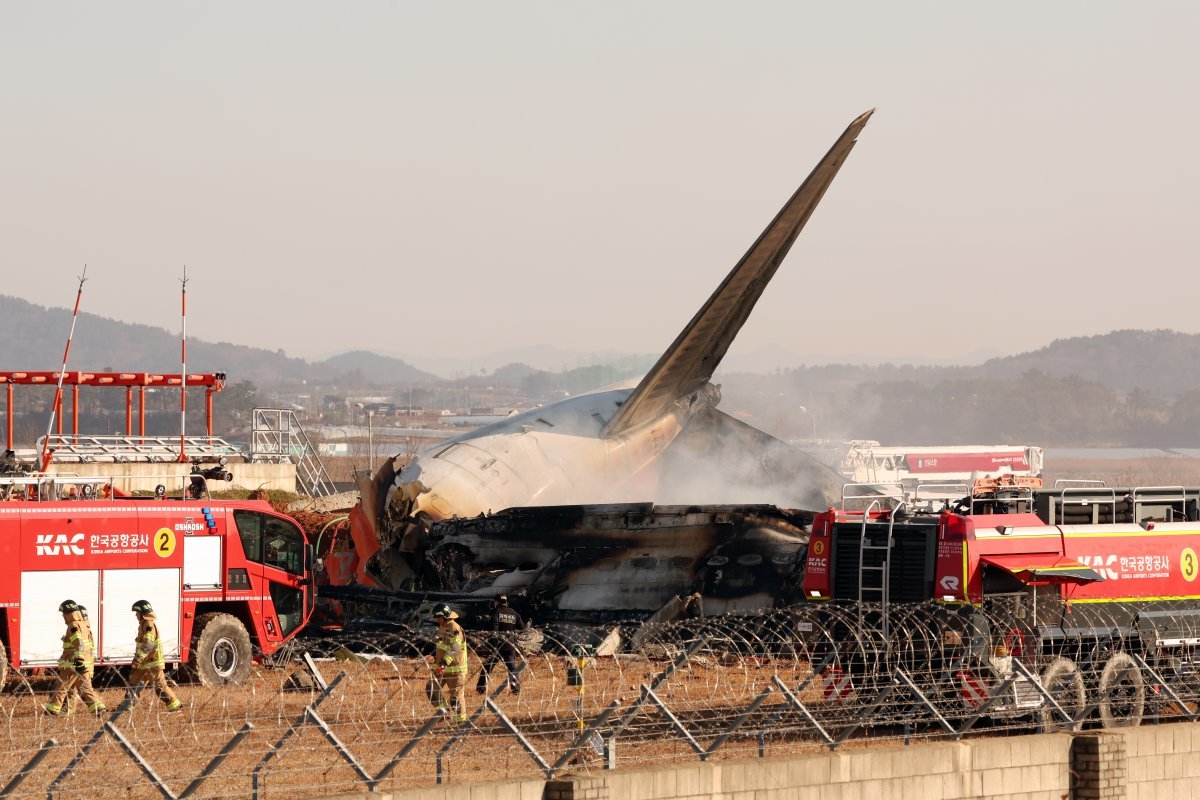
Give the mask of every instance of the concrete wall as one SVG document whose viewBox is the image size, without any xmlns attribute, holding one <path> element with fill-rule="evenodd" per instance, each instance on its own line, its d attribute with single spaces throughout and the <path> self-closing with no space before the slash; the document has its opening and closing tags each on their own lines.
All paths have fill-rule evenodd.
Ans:
<svg viewBox="0 0 1200 800">
<path fill-rule="evenodd" d="M 1178 800 L 1200 796 L 1200 725 L 1190 722 L 1156 726 L 1143 726 L 1123 733 L 1125 744 L 1125 772 L 1128 800 L 1153 800 L 1159 798 L 1174 798 Z"/>
<path fill-rule="evenodd" d="M 187 464 L 159 463 L 55 463 L 51 462 L 49 473 L 61 475 L 77 475 L 83 477 L 115 478 L 117 487 L 123 491 L 153 490 L 157 484 L 164 484 L 170 493 L 178 493 L 182 485 L 180 477 L 190 473 L 192 467 Z M 233 474 L 234 482 L 209 481 L 210 491 L 219 491 L 231 488 L 272 489 L 296 492 L 296 470 L 293 464 L 230 463 L 227 468 Z"/>
<path fill-rule="evenodd" d="M 601 770 L 559 777 L 551 781 L 533 779 L 453 784 L 387 792 L 344 795 L 340 798 L 383 800 L 858 800 L 863 797 L 896 800 L 965 800 L 972 797 L 999 800 L 1182 799 L 1200 795 L 1200 723 L 1175 723 L 1127 730 L 980 738 L 962 742 L 927 742 L 904 747 L 891 744 L 842 752 L 736 761 L 695 762 L 647 769 Z"/>
<path fill-rule="evenodd" d="M 387 792 L 361 792 L 325 797 L 320 800 L 545 800 L 547 781 L 539 779 L 525 779 L 487 782 L 466 782 Z"/>
<path fill-rule="evenodd" d="M 598 800 L 667 800 L 858 800 L 862 798 L 888 798 L 892 800 L 951 800 L 986 797 L 1008 800 L 1059 800 L 1069 792 L 1068 760 L 1072 737 L 1066 734 L 978 739 L 967 742 L 923 743 L 900 748 L 891 745 L 853 751 L 744 761 L 702 763 L 658 769 L 619 771 L 588 776 L 591 782 L 603 782 L 608 792 L 592 795 Z M 572 800 L 589 796 L 575 791 L 571 796 L 547 794 L 548 800 Z"/>
<path fill-rule="evenodd" d="M 546 796 L 546 780 L 512 780 L 507 781 L 455 784 L 397 791 L 391 793 L 391 800 L 543 800 Z"/>
</svg>

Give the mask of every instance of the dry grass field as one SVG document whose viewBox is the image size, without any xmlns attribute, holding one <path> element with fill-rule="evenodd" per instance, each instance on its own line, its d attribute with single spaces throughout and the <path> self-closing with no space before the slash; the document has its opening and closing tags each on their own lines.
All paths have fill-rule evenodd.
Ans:
<svg viewBox="0 0 1200 800">
<path fill-rule="evenodd" d="M 1200 486 L 1200 459 L 1177 457 L 1160 457 L 1124 460 L 1095 458 L 1087 459 L 1055 459 L 1046 465 L 1045 484 L 1051 487 L 1056 479 L 1096 479 L 1105 481 L 1108 486 L 1130 487 L 1135 486 Z"/>
<path fill-rule="evenodd" d="M 254 770 L 318 695 L 314 691 L 283 691 L 292 670 L 256 668 L 252 680 L 242 687 L 180 686 L 187 707 L 184 713 L 166 714 L 153 696 L 143 696 L 114 724 L 177 796 L 246 722 L 254 729 L 193 797 L 248 797 Z M 372 777 L 406 745 L 433 714 L 425 693 L 428 668 L 422 660 L 376 660 L 365 663 L 324 661 L 318 664 L 327 681 L 346 673 L 330 696 L 318 704 L 316 711 Z M 531 657 L 520 696 L 504 691 L 495 702 L 548 763 L 559 759 L 578 734 L 580 713 L 589 721 L 615 699 L 626 708 L 639 697 L 639 689 L 668 663 L 621 657 L 597 659 L 585 668 L 585 693 L 567 684 L 568 659 L 555 657 Z M 745 659 L 723 664 L 701 659 L 682 669 L 659 689 L 659 696 L 705 746 L 778 674 L 795 685 L 809 668 L 804 662 L 770 662 Z M 0 757 L 0 786 L 20 770 L 42 743 L 53 738 L 58 744 L 13 796 L 44 796 L 54 780 L 97 732 L 104 721 L 77 710 L 64 719 L 39 713 L 48 679 L 31 680 L 35 695 L 20 689 L 0 695 L 4 747 Z M 308 724 L 281 746 L 261 773 L 261 796 L 283 798 L 318 796 L 367 788 L 316 725 Z M 443 755 L 443 779 L 451 781 L 539 774 L 538 767 L 514 736 L 489 711 L 465 730 L 469 733 Z M 61 797 L 132 798 L 161 796 L 114 737 L 107 735 L 57 788 Z M 617 748 L 620 763 L 643 763 L 697 758 L 652 705 L 626 729 L 626 744 Z M 381 790 L 435 782 L 437 753 L 460 729 L 443 717 L 381 783 Z M 732 740 L 722 752 L 756 752 L 754 741 Z M 125 695 L 122 686 L 101 690 L 113 711 Z M 574 768 L 602 762 L 590 748 L 584 748 Z M 472 713 L 482 702 L 471 686 L 466 696 Z M 786 749 L 815 747 L 809 739 Z M 495 670 L 497 680 L 505 674 L 502 665 Z"/>
</svg>

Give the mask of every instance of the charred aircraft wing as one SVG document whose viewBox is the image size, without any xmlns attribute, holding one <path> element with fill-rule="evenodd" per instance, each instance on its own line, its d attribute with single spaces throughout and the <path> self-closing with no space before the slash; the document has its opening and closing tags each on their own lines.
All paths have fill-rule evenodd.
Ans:
<svg viewBox="0 0 1200 800">
<path fill-rule="evenodd" d="M 708 382 L 757 301 L 852 149 L 860 132 L 874 111 L 868 111 L 853 121 L 786 204 L 608 423 L 601 434 L 606 437 L 618 436 L 666 413 L 677 400 L 694 392 Z"/>
</svg>

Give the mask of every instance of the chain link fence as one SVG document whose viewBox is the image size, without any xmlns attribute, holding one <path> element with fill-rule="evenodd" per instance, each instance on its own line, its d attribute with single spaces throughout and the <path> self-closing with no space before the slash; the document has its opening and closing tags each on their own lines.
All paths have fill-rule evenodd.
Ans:
<svg viewBox="0 0 1200 800">
<path fill-rule="evenodd" d="M 601 631 L 563 628 L 522 634 L 518 693 L 513 693 L 502 658 L 479 684 L 480 667 L 498 640 L 473 632 L 465 723 L 436 710 L 428 660 L 433 646 L 427 633 L 406 629 L 295 642 L 240 687 L 181 686 L 186 711 L 169 715 L 152 693 L 128 689 L 117 671 L 101 671 L 97 686 L 113 710 L 96 719 L 77 704 L 65 719 L 41 714 L 51 679 L 15 676 L 0 702 L 6 746 L 0 757 L 0 797 L 174 798 L 311 797 L 366 790 L 391 790 L 443 782 L 506 778 L 710 758 L 753 757 L 913 740 L 1142 724 L 1196 717 L 1200 701 L 1200 628 L 1188 612 L 1154 614 L 1118 603 L 1088 609 L 1085 625 L 1072 629 L 1061 619 L 1056 637 L 1039 628 L 1039 614 L 1021 616 L 1017 608 L 813 604 L 748 616 L 703 618 Z M 591 655 L 582 642 L 602 640 L 602 655 Z"/>
</svg>

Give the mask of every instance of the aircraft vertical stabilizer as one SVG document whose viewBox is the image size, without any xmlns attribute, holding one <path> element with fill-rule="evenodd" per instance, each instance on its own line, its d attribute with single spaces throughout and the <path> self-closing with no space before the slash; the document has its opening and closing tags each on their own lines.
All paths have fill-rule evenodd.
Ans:
<svg viewBox="0 0 1200 800">
<path fill-rule="evenodd" d="M 708 382 L 767 285 L 852 149 L 859 134 L 874 110 L 861 115 L 852 122 L 764 231 L 608 423 L 601 434 L 605 437 L 618 436 L 666 413 L 676 401 L 698 390 Z"/>
</svg>

